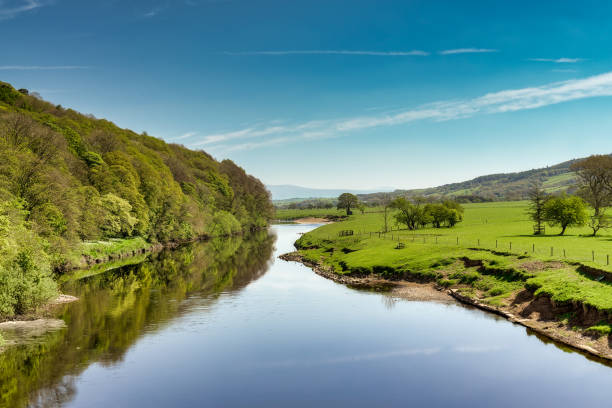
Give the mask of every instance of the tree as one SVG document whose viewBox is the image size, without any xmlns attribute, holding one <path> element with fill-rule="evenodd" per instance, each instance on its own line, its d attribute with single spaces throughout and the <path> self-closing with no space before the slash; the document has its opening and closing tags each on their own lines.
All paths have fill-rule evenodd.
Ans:
<svg viewBox="0 0 612 408">
<path fill-rule="evenodd" d="M 106 212 L 106 214 L 102 228 L 109 237 L 123 237 L 131 235 L 137 222 L 136 218 L 132 216 L 132 207 L 129 202 L 111 193 L 108 193 L 101 198 L 101 203 Z"/>
<path fill-rule="evenodd" d="M 381 205 L 383 206 L 384 214 L 384 232 L 388 232 L 388 212 L 391 207 L 392 199 L 391 200 L 391 195 L 388 193 L 383 193 L 381 201 Z"/>
<path fill-rule="evenodd" d="M 563 235 L 565 232 L 567 227 L 584 225 L 586 222 L 588 217 L 585 203 L 579 196 L 572 196 L 562 195 L 548 199 L 544 207 L 545 217 L 551 226 L 559 225 L 562 229 L 559 235 Z"/>
<path fill-rule="evenodd" d="M 348 193 L 342 193 L 338 198 L 337 209 L 345 209 L 348 216 L 352 214 L 351 208 L 356 208 L 359 204 L 359 199 L 354 194 Z"/>
<path fill-rule="evenodd" d="M 542 187 L 541 183 L 538 182 L 533 184 L 528 194 L 530 202 L 527 213 L 534 223 L 534 234 L 537 235 L 541 234 L 543 230 L 543 223 L 546 221 L 545 216 L 545 205 L 548 197 Z"/>
<path fill-rule="evenodd" d="M 414 230 L 429 222 L 427 218 L 427 214 L 423 207 L 415 205 L 403 197 L 399 197 L 391 201 L 390 208 L 398 209 L 400 211 L 395 216 L 396 221 L 401 224 L 405 224 L 409 230 Z"/>
<path fill-rule="evenodd" d="M 589 225 L 593 231 L 593 236 L 595 236 L 599 230 L 610 226 L 610 221 L 605 212 L 605 208 L 609 206 L 612 202 L 612 157 L 605 155 L 593 155 L 570 165 L 571 169 L 575 172 L 578 178 L 578 194 L 592 207 L 594 211 L 593 215 L 590 219 Z"/>
</svg>

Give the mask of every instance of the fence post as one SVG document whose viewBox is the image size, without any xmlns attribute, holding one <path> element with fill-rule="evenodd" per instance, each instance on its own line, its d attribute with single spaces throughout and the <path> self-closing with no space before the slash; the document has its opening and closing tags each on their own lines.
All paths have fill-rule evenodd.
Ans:
<svg viewBox="0 0 612 408">
<path fill-rule="evenodd" d="M 457 235 L 456 242 L 457 240 L 457 245 L 459 245 L 459 238 Z"/>
<path fill-rule="evenodd" d="M 607 255 L 607 265 L 609 265 L 610 264 L 609 255 Z"/>
<path fill-rule="evenodd" d="M 535 253 L 535 244 L 532 244 L 532 252 Z"/>
<path fill-rule="evenodd" d="M 552 246 L 550 252 L 551 256 L 553 256 L 554 251 Z"/>
<path fill-rule="evenodd" d="M 512 249 L 512 241 L 511 243 L 510 241 L 509 246 L 510 252 Z"/>
<path fill-rule="evenodd" d="M 480 246 L 480 239 L 478 239 L 478 244 L 476 245 Z"/>
<path fill-rule="evenodd" d="M 498 248 L 498 240 L 496 239 L 495 243 L 495 247 Z"/>
<path fill-rule="evenodd" d="M 595 257 L 594 250 L 592 252 L 592 261 L 594 262 L 595 261 Z"/>
<path fill-rule="evenodd" d="M 563 256 L 565 259 L 566 255 L 566 251 L 567 250 L 563 249 Z"/>
</svg>

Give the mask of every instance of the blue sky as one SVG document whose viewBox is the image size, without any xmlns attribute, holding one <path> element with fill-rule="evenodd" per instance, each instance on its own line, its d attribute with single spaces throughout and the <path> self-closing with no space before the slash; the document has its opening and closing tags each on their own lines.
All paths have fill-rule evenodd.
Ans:
<svg viewBox="0 0 612 408">
<path fill-rule="evenodd" d="M 467 1 L 241 1 L 207 0 L 146 1 L 0 0 L 0 79 L 40 93 L 45 99 L 111 120 L 119 125 L 212 153 L 217 159 L 230 158 L 268 184 L 293 184 L 324 188 L 425 187 L 463 180 L 489 173 L 525 170 L 595 153 L 612 153 L 612 4 L 601 1 L 513 2 Z"/>
</svg>

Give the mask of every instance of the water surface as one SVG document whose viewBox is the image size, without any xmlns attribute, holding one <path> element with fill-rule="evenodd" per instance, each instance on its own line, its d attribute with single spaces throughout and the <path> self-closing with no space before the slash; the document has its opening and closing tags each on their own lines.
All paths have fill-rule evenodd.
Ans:
<svg viewBox="0 0 612 408">
<path fill-rule="evenodd" d="M 273 227 L 274 234 L 192 245 L 175 251 L 164 252 L 141 264 L 128 266 L 66 284 L 65 292 L 81 297 L 79 302 L 65 307 L 60 316 L 68 327 L 49 334 L 35 343 L 13 348 L 0 356 L 2 402 L 7 406 L 63 406 L 70 407 L 199 406 L 222 407 L 380 406 L 561 407 L 608 407 L 612 368 L 533 336 L 526 329 L 489 314 L 459 305 L 397 300 L 380 293 L 356 291 L 320 277 L 304 266 L 275 259 L 278 254 L 291 251 L 299 235 L 315 226 L 285 225 Z"/>
</svg>

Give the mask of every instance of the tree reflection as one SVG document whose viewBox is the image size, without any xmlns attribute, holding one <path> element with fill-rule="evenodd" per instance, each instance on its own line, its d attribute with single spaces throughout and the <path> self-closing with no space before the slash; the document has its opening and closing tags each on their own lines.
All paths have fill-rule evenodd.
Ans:
<svg viewBox="0 0 612 408">
<path fill-rule="evenodd" d="M 164 251 L 139 264 L 126 266 L 65 284 L 63 291 L 81 298 L 78 302 L 64 306 L 58 316 L 67 323 L 67 328 L 45 335 L 44 341 L 10 348 L 0 355 L 0 405 L 9 407 L 36 406 L 59 406 L 71 399 L 75 393 L 74 378 L 94 361 L 103 365 L 111 365 L 121 361 L 126 352 L 143 333 L 157 330 L 187 311 L 182 301 L 192 295 L 204 296 L 213 303 L 222 292 L 238 291 L 265 273 L 273 251 L 274 237 L 263 231 L 244 238 L 218 239 L 204 243 L 194 243 L 172 251 Z"/>
</svg>

